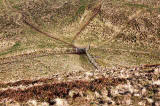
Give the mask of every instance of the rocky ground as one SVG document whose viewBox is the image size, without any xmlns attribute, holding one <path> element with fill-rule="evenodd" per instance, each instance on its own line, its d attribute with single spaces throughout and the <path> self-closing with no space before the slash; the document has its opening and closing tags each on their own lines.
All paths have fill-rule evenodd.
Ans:
<svg viewBox="0 0 160 106">
<path fill-rule="evenodd" d="M 64 105 L 69 106 L 69 105 L 76 106 L 90 106 L 94 105 L 99 106 L 99 105 L 103 106 L 112 105 L 135 105 L 144 106 L 149 105 L 159 106 L 160 102 L 160 67 L 157 65 L 153 66 L 147 66 L 135 67 L 131 69 L 124 68 L 122 69 L 114 69 L 101 71 L 89 72 L 81 72 L 83 71 L 68 73 L 67 72 L 62 75 L 57 74 L 50 78 L 44 78 L 36 80 L 23 80 L 15 82 L 5 83 L 1 83 L 0 99 L 2 106 L 3 104 L 14 105 L 47 105 L 45 106 L 54 105 L 60 106 Z"/>
</svg>

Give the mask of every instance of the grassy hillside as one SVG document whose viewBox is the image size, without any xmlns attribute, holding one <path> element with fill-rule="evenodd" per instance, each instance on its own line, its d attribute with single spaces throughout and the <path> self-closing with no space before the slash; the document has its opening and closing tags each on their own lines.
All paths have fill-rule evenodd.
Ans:
<svg viewBox="0 0 160 106">
<path fill-rule="evenodd" d="M 0 82 L 14 82 L 24 80 L 36 80 L 46 78 L 51 78 L 55 75 L 62 75 L 64 78 L 57 77 L 62 81 L 69 81 L 67 75 L 73 77 L 75 72 L 77 77 L 80 76 L 86 77 L 85 73 L 94 74 L 90 72 L 99 71 L 101 77 L 108 70 L 117 70 L 117 72 L 124 68 L 129 70 L 137 67 L 150 66 L 145 69 L 138 68 L 140 72 L 148 70 L 155 70 L 152 66 L 158 67 L 160 63 L 160 4 L 159 0 L 152 0 L 148 1 L 140 0 L 135 1 L 129 0 L 0 0 Z M 89 61 L 87 55 L 79 55 L 70 53 L 76 51 L 76 48 L 86 48 L 90 45 L 89 54 L 93 57 L 95 61 L 103 70 L 96 70 L 92 64 Z M 0 89 L 7 89 L 6 85 L 4 84 Z M 112 77 L 116 77 L 110 71 L 109 73 Z M 155 74 L 153 80 L 158 78 Z M 89 79 L 95 79 L 92 75 Z M 99 73 L 95 78 L 99 77 Z M 56 86 L 62 86 L 60 84 Z M 118 96 L 116 100 L 119 100 Z M 86 82 L 87 84 L 91 82 Z"/>
</svg>

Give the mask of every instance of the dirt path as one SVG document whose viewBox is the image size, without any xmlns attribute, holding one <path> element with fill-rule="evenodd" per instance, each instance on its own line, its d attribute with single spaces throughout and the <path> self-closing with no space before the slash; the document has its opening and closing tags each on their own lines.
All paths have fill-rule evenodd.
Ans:
<svg viewBox="0 0 160 106">
<path fill-rule="evenodd" d="M 3 58 L 0 58 L 0 62 L 1 66 L 3 64 L 9 64 L 15 62 L 24 60 L 26 58 L 30 58 L 43 56 L 47 56 L 47 55 L 52 54 L 52 55 L 56 53 L 50 53 L 48 54 L 48 52 L 45 52 L 45 50 L 41 51 L 36 51 L 34 52 L 21 54 Z M 14 11 L 15 12 L 16 12 L 22 16 L 21 19 L 22 19 L 24 24 L 26 24 L 26 25 L 40 33 L 41 33 L 46 36 L 58 41 L 63 42 L 63 43 L 68 45 L 74 48 L 77 48 L 73 45 L 75 44 L 71 44 L 59 39 L 48 33 L 43 31 L 39 28 L 33 24 L 29 22 L 25 16 L 25 14 L 21 11 L 15 10 L 17 9 L 12 8 L 8 0 L 3 0 L 4 4 L 6 8 Z M 99 0 L 101 1 L 97 3 L 99 4 L 95 4 L 97 5 L 87 14 L 87 19 L 86 16 L 84 20 L 83 21 L 85 22 L 81 22 L 80 28 L 79 30 L 74 37 L 75 38 L 71 41 L 74 42 L 74 41 L 85 28 L 93 19 L 99 12 L 101 7 L 101 2 L 102 4 L 101 0 Z M 75 53 L 75 50 L 74 52 L 72 51 L 70 52 L 69 52 L 69 54 Z M 68 52 L 65 53 L 68 54 L 68 53 Z"/>
<path fill-rule="evenodd" d="M 62 52 L 57 53 L 57 51 L 45 49 L 42 50 L 28 50 L 24 52 L 16 54 L 11 55 L 7 57 L 1 58 L 0 57 L 0 62 L 1 66 L 3 64 L 11 64 L 13 62 L 22 61 L 26 58 L 32 58 L 44 56 L 59 54 L 65 54 L 63 53 L 67 54 L 70 53 L 68 54 L 76 53 L 75 49 L 70 51 L 69 49 L 65 51 L 65 50 L 60 51 Z M 57 38 L 53 36 L 53 35 L 43 31 L 39 28 L 33 24 L 28 21 L 23 12 L 15 9 L 11 7 L 11 6 L 8 0 L 3 0 L 3 3 L 7 10 L 12 10 L 10 11 L 17 12 L 15 13 L 21 15 L 21 19 L 23 23 L 31 28 L 44 35 L 58 41 L 63 42 L 63 43 L 68 45 L 72 47 L 73 47 L 73 49 L 75 48 L 75 46 L 71 44 Z"/>
<path fill-rule="evenodd" d="M 10 10 L 16 12 L 16 14 L 19 14 L 23 23 L 36 31 L 39 31 L 37 32 L 41 33 L 46 36 L 57 41 L 63 42 L 63 43 L 68 45 L 72 47 L 76 47 L 70 43 L 67 42 L 58 38 L 57 38 L 53 35 L 43 31 L 39 28 L 37 28 L 39 27 L 35 25 L 28 20 L 27 21 L 27 17 L 25 17 L 25 12 L 24 11 L 20 11 L 14 8 L 13 9 L 8 0 L 3 0 L 3 2 L 7 10 Z"/>
<path fill-rule="evenodd" d="M 85 11 L 83 16 L 82 17 L 80 21 L 80 27 L 76 34 L 75 34 L 73 39 L 72 42 L 73 45 L 75 41 L 80 34 L 86 27 L 96 16 L 100 11 L 102 3 L 102 0 L 99 0 L 93 9 L 89 11 Z"/>
<path fill-rule="evenodd" d="M 33 50 L 35 49 L 31 50 L 23 51 L 24 52 L 13 54 L 8 56 L 2 57 L 0 59 L 0 65 L 7 64 L 11 64 L 11 63 L 24 61 L 25 59 L 29 59 L 33 58 L 46 56 L 50 55 L 54 55 L 67 54 L 78 54 L 79 52 L 74 49 L 70 48 L 72 49 L 67 48 L 69 49 L 54 50 L 52 49 L 40 49 L 42 50 L 38 49 L 40 50 L 37 49 Z"/>
</svg>

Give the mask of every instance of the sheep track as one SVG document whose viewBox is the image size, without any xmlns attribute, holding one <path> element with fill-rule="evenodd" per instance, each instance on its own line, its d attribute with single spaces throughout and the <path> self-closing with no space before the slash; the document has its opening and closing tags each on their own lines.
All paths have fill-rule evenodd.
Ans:
<svg viewBox="0 0 160 106">
<path fill-rule="evenodd" d="M 44 49 L 42 50 L 33 50 L 33 52 L 19 54 L 15 54 L 11 56 L 5 57 L 0 58 L 0 65 L 6 64 L 10 64 L 16 62 L 24 61 L 24 59 L 27 59 L 40 57 L 52 55 L 68 54 L 78 54 L 76 50 L 77 49 L 63 49 L 59 51 L 57 50 L 48 49 Z"/>
</svg>

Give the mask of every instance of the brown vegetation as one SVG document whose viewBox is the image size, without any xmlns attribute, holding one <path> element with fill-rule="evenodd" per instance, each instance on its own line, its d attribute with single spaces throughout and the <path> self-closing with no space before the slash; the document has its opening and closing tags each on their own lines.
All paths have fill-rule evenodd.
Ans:
<svg viewBox="0 0 160 106">
<path fill-rule="evenodd" d="M 105 87 L 110 86 L 115 86 L 119 84 L 123 84 L 127 82 L 126 81 L 125 79 L 115 78 L 101 78 L 91 81 L 78 81 L 66 82 L 54 83 L 54 80 L 52 84 L 45 84 L 24 89 L 25 90 L 20 89 L 20 88 L 15 90 L 13 89 L 9 89 L 4 91 L 0 91 L 0 100 L 2 100 L 6 98 L 13 100 L 15 100 L 21 102 L 26 101 L 30 99 L 46 100 L 48 100 L 53 99 L 57 97 L 61 98 L 65 98 L 69 97 L 68 92 L 69 94 L 69 91 L 75 88 L 76 88 L 82 91 L 90 90 L 91 91 L 96 91 L 100 90 Z M 5 84 L 8 85 L 15 86 L 21 84 L 25 85 L 28 84 L 33 84 L 40 81 L 24 81 L 26 80 L 18 82 L 11 84 L 12 83 Z M 46 81 L 45 79 L 44 82 Z"/>
</svg>

